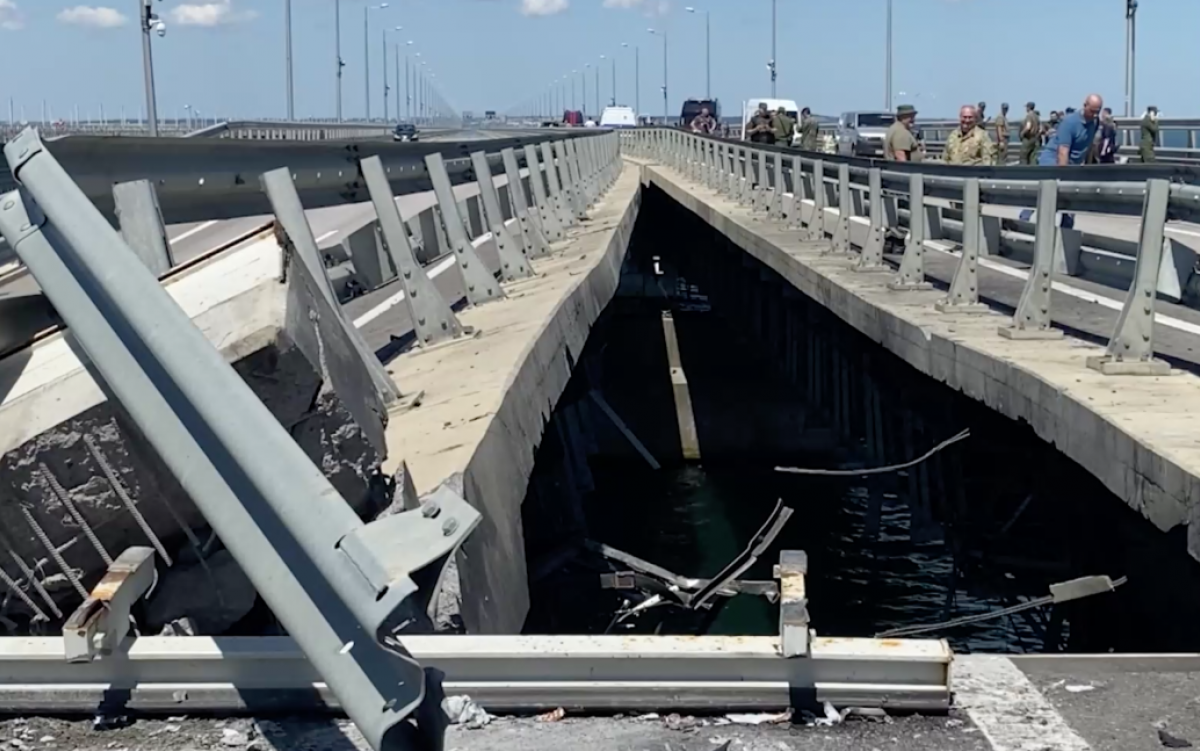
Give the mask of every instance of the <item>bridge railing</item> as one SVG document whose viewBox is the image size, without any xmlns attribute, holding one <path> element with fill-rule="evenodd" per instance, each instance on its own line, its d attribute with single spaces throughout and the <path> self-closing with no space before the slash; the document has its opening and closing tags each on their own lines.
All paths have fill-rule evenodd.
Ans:
<svg viewBox="0 0 1200 751">
<path fill-rule="evenodd" d="M 1127 292 L 1127 299 L 1106 356 L 1093 365 L 1104 372 L 1161 374 L 1166 364 L 1154 359 L 1152 335 L 1156 298 L 1196 305 L 1198 254 L 1168 231 L 1167 220 L 1200 221 L 1200 189 L 1190 167 L 1105 165 L 1077 167 L 963 167 L 940 164 L 905 164 L 818 154 L 716 139 L 672 129 L 641 129 L 621 134 L 627 152 L 652 158 L 751 208 L 792 224 L 810 240 L 832 239 L 832 252 L 847 254 L 861 271 L 894 271 L 884 260 L 885 250 L 901 250 L 893 289 L 929 289 L 923 264 L 926 252 L 955 253 L 959 260 L 944 306 L 948 311 L 980 312 L 977 272 L 980 263 L 999 264 L 1026 276 L 1026 285 L 1011 326 L 1001 332 L 1014 338 L 1052 338 L 1063 333 L 1051 327 L 1051 281 L 1078 277 Z M 1065 216 L 1095 221 L 1089 214 L 1109 215 L 1107 222 L 1125 226 L 1126 234 L 1077 229 Z M 1021 219 L 1010 218 L 1015 209 L 1033 212 Z"/>
<path fill-rule="evenodd" d="M 1200 162 L 1200 118 L 1170 118 L 1159 120 L 1160 131 L 1155 154 L 1160 161 L 1182 163 Z M 917 126 L 922 135 L 927 155 L 934 158 L 940 158 L 949 134 L 959 126 L 956 121 L 944 120 L 924 121 L 918 120 Z M 1120 142 L 1119 155 L 1128 158 L 1136 158 L 1138 144 L 1140 140 L 1140 118 L 1114 118 Z M 1020 118 L 1009 122 L 1009 159 L 1014 161 L 1018 153 Z M 823 123 L 819 130 L 822 138 L 836 137 L 839 128 L 836 123 Z M 741 126 L 737 125 L 730 128 L 730 138 L 740 139 L 742 134 Z M 989 134 L 994 138 L 994 129 L 989 128 Z M 835 140 L 834 153 L 839 153 Z"/>
</svg>

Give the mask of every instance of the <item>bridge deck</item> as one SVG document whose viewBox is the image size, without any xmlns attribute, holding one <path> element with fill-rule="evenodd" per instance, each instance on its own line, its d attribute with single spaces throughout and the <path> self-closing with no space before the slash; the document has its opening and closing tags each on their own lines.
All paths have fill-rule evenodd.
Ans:
<svg viewBox="0 0 1200 751">
<path fill-rule="evenodd" d="M 1110 377 L 1086 368 L 1085 358 L 1104 353 L 1096 344 L 1071 337 L 1059 342 L 1009 340 L 999 336 L 996 328 L 1009 322 L 1005 315 L 959 316 L 939 314 L 933 304 L 945 294 L 939 290 L 899 292 L 888 290 L 889 274 L 862 274 L 852 271 L 853 259 L 827 254 L 829 242 L 798 241 L 796 233 L 660 166 L 646 166 L 644 180 L 658 187 L 803 292 L 919 370 L 1010 417 L 1027 422 L 1042 437 L 1100 479 L 1114 493 L 1164 531 L 1190 522 L 1188 552 L 1200 559 L 1200 509 L 1194 501 L 1200 494 L 1200 446 L 1194 438 L 1194 424 L 1200 413 L 1200 378 L 1185 372 L 1166 377 Z M 1072 298 L 1059 307 L 1060 294 L 1051 308 L 1056 319 L 1076 305 L 1076 320 L 1107 336 L 1112 324 L 1088 323 L 1100 307 Z M 980 275 L 980 298 L 1013 297 L 993 285 L 999 277 Z"/>
</svg>

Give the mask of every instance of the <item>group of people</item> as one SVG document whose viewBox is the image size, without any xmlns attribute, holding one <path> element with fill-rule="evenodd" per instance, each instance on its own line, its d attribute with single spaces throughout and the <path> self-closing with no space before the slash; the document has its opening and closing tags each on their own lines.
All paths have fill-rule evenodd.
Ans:
<svg viewBox="0 0 1200 751">
<path fill-rule="evenodd" d="M 746 125 L 745 135 L 754 143 L 792 145 L 794 135 L 799 134 L 799 149 L 815 151 L 819 148 L 819 123 L 807 107 L 801 110 L 799 127 L 783 106 L 779 107 L 774 113 L 770 112 L 766 103 L 759 103 L 758 109 Z M 717 124 L 707 108 L 703 108 L 690 124 L 690 129 L 694 132 L 708 134 L 716 132 Z M 727 136 L 728 126 L 724 126 Z"/>
<path fill-rule="evenodd" d="M 1068 108 L 1062 112 L 1053 111 L 1044 124 L 1034 102 L 1029 102 L 1018 132 L 1020 164 L 1050 166 L 1116 162 L 1119 139 L 1111 108 L 1105 108 L 1101 95 L 1091 94 L 1085 100 L 1081 109 Z M 959 128 L 950 133 L 945 146 L 944 161 L 951 164 L 980 165 L 1007 163 L 1009 143 L 1008 103 L 1001 104 L 1001 113 L 989 122 L 986 117 L 986 102 L 964 106 L 959 111 Z M 898 161 L 919 161 L 924 155 L 923 144 L 915 127 L 916 109 L 910 105 L 901 105 L 896 111 L 896 121 L 887 132 L 884 142 L 884 159 Z M 1150 106 L 1142 118 L 1138 158 L 1145 163 L 1154 162 L 1158 133 L 1158 107 Z"/>
</svg>

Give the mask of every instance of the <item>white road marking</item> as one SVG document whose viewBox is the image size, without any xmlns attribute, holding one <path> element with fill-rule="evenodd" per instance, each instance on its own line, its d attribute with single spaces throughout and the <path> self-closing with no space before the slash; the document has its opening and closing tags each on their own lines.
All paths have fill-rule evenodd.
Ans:
<svg viewBox="0 0 1200 751">
<path fill-rule="evenodd" d="M 386 299 L 381 303 L 363 314 L 353 321 L 353 325 L 357 328 L 361 328 L 400 303 L 405 297 L 402 289 Z M 435 278 L 455 264 L 454 256 L 448 256 L 444 259 L 426 271 L 430 279 Z"/>
<path fill-rule="evenodd" d="M 315 238 L 314 242 L 318 244 L 328 238 L 338 233 L 338 230 L 334 229 L 336 230 L 331 230 Z"/>
<path fill-rule="evenodd" d="M 964 655 L 955 657 L 952 676 L 956 706 L 964 710 L 987 739 L 995 751 L 1091 751 L 1091 746 L 1071 728 L 1062 716 L 1045 698 L 1022 671 L 1007 657 L 996 655 Z"/>
<path fill-rule="evenodd" d="M 1100 305 L 1109 309 L 1119 311 L 1123 309 L 1124 302 L 1074 287 L 1055 280 L 1052 284 L 1052 289 L 1080 300 Z M 1200 335 L 1200 325 L 1156 312 L 1154 319 L 1156 323 L 1194 335 Z M 1014 278 L 1028 280 L 1028 272 L 981 258 L 979 262 L 979 266 L 999 272 Z M 926 247 L 941 253 L 957 257 L 957 253 L 950 252 L 926 245 Z"/>
<path fill-rule="evenodd" d="M 171 245 L 173 245 L 199 233 L 217 224 L 219 220 L 211 220 L 202 223 L 193 228 L 182 233 L 169 241 Z"/>
</svg>

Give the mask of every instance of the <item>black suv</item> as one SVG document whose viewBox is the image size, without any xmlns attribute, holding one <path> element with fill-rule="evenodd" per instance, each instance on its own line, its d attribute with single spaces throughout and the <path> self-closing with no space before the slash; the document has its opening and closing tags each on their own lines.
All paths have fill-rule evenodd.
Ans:
<svg viewBox="0 0 1200 751">
<path fill-rule="evenodd" d="M 402 123 L 397 125 L 393 133 L 393 140 L 399 142 L 414 142 L 419 140 L 418 132 L 414 124 L 408 123 Z"/>
</svg>

